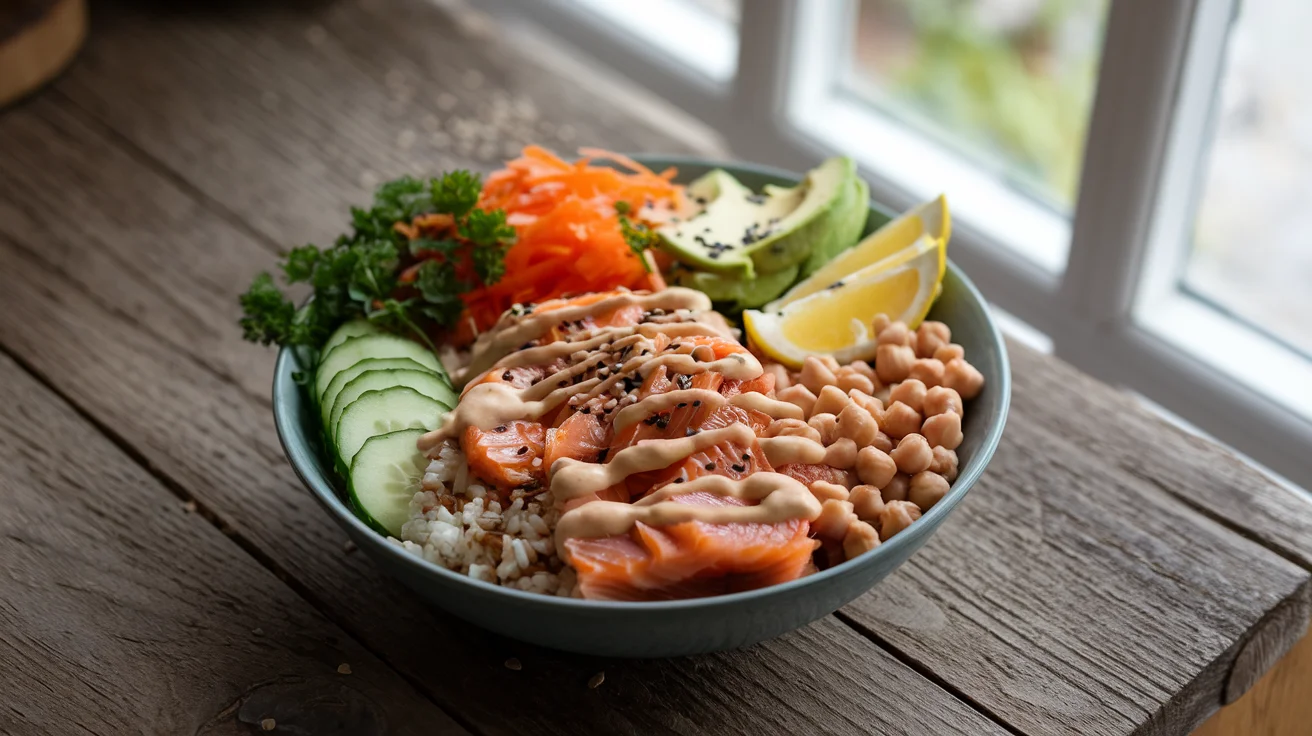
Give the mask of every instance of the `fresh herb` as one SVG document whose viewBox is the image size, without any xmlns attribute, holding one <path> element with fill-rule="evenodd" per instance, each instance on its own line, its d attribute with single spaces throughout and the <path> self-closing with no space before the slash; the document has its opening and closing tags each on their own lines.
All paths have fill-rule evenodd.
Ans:
<svg viewBox="0 0 1312 736">
<path fill-rule="evenodd" d="M 351 208 L 351 231 L 328 248 L 306 245 L 291 249 L 278 264 L 287 285 L 306 284 L 313 295 L 299 310 L 268 273 L 257 274 L 248 291 L 239 298 L 243 313 L 240 323 L 246 339 L 265 344 L 319 346 L 341 323 L 362 317 L 394 332 L 409 332 L 426 342 L 432 328 L 453 326 L 464 308 L 461 294 L 498 282 L 504 273 L 504 256 L 516 237 L 503 211 L 487 211 L 476 208 L 482 184 L 478 176 L 462 169 L 428 181 L 405 176 L 377 188 L 371 208 Z M 439 234 L 428 233 L 425 215 L 449 215 Z"/>
<path fill-rule="evenodd" d="M 645 255 L 646 250 L 657 246 L 660 241 L 659 235 L 644 223 L 636 222 L 621 213 L 618 217 L 622 236 L 631 250 L 639 259 L 648 273 L 652 272 L 652 267 Z M 616 207 L 618 213 L 619 207 L 619 202 Z"/>
</svg>

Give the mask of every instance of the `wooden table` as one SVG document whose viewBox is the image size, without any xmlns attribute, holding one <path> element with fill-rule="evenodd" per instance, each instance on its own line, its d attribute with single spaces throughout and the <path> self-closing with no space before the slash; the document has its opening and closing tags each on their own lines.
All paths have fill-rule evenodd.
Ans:
<svg viewBox="0 0 1312 736">
<path fill-rule="evenodd" d="M 266 719 L 283 733 L 1081 733 L 1185 733 L 1249 689 L 1305 632 L 1312 603 L 1312 507 L 1212 445 L 1160 422 L 1127 397 L 1056 361 L 1014 344 L 1014 406 L 1004 442 L 982 482 L 924 550 L 881 585 L 832 617 L 747 651 L 668 661 L 604 661 L 550 652 L 490 635 L 425 607 L 357 553 L 296 480 L 278 448 L 269 407 L 272 352 L 240 342 L 235 295 L 288 244 L 329 240 L 378 179 L 402 173 L 490 167 L 528 141 L 567 150 L 582 143 L 645 151 L 709 151 L 624 93 L 466 9 L 411 0 L 298 3 L 220 2 L 184 14 L 165 3 L 93 3 L 92 37 L 77 65 L 52 88 L 0 115 L 0 710 L 0 733 L 255 733 Z M 1219 734 L 1277 708 L 1312 658 L 1305 643 L 1274 677 L 1208 727 Z"/>
</svg>

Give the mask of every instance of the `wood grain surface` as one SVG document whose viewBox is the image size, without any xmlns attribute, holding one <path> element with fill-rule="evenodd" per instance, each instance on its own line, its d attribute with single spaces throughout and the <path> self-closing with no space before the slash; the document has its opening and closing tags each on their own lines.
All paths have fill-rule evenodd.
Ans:
<svg viewBox="0 0 1312 736">
<path fill-rule="evenodd" d="M 340 630 L 115 447 L 91 425 L 5 356 L 0 355 L 0 487 L 4 501 L 0 534 L 0 734 L 243 733 L 270 717 L 285 731 L 346 736 L 466 733 L 461 727 Z"/>
<path fill-rule="evenodd" d="M 195 500 L 207 517 L 461 721 L 484 733 L 641 733 L 821 731 L 835 732 L 994 733 L 1002 729 L 834 618 L 750 650 L 694 659 L 618 663 L 548 652 L 493 636 L 426 608 L 362 557 L 343 552 L 343 535 L 295 479 L 278 446 L 267 396 L 271 352 L 239 342 L 233 296 L 249 278 L 251 266 L 267 266 L 271 254 L 115 146 L 65 101 L 52 96 L 0 121 L 0 134 L 19 144 L 0 153 L 0 294 L 0 343 L 137 453 L 167 483 Z M 585 683 L 604 669 L 605 689 L 593 692 Z M 493 693 L 517 693 L 514 713 Z M 511 656 L 525 665 L 518 673 L 503 666 Z M 68 188 L 70 170 L 80 182 L 76 192 Z M 57 216 L 70 208 L 78 218 Z M 58 173 L 42 173 L 54 161 Z"/>
<path fill-rule="evenodd" d="M 1016 386 L 1007 435 L 984 480 L 920 554 L 840 615 L 746 651 L 673 661 L 615 662 L 559 654 L 500 639 L 425 608 L 361 556 L 342 549 L 343 536 L 298 483 L 278 448 L 268 401 L 273 353 L 239 341 L 235 295 L 288 244 L 328 240 L 344 227 L 346 205 L 363 201 L 374 182 L 402 173 L 468 166 L 486 170 L 524 142 L 653 151 L 716 151 L 704 141 L 674 136 L 653 117 L 554 70 L 471 11 L 414 0 L 340 0 L 314 3 L 222 3 L 222 10 L 180 12 L 161 4 L 97 3 L 93 36 L 79 64 L 47 93 L 0 117 L 0 347 L 79 412 L 155 478 L 142 487 L 195 502 L 207 534 L 302 608 L 326 616 L 315 625 L 395 669 L 397 697 L 419 698 L 415 711 L 483 733 L 1184 733 L 1256 680 L 1307 624 L 1312 510 L 1212 445 L 1169 428 L 1118 393 L 1049 358 L 1012 346 Z M 179 692 L 174 709 L 190 701 L 167 667 L 149 685 Z M 585 685 L 600 670 L 607 678 L 596 691 Z"/>
</svg>

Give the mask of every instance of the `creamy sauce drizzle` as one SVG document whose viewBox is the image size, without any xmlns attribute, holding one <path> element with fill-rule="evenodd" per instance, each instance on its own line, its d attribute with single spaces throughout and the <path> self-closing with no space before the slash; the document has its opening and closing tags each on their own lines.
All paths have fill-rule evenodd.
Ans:
<svg viewBox="0 0 1312 736">
<path fill-rule="evenodd" d="M 823 445 L 805 437 L 791 436 L 779 436 L 771 438 L 762 438 L 758 440 L 763 451 L 771 465 L 776 467 L 787 464 L 819 464 L 825 459 L 827 452 Z"/>
<path fill-rule="evenodd" d="M 606 501 L 594 501 L 580 506 L 564 514 L 558 522 L 555 536 L 558 545 L 571 538 L 593 538 L 627 533 L 637 521 L 656 526 L 695 521 L 718 524 L 737 523 L 756 523 L 771 524 L 795 519 L 814 520 L 821 512 L 820 503 L 803 484 L 793 478 L 775 473 L 757 473 L 741 480 L 733 480 L 723 476 L 704 476 L 687 483 L 662 487 L 658 492 L 631 504 Z M 760 501 L 757 505 L 735 506 L 705 506 L 680 503 L 667 500 L 673 494 L 691 493 L 697 491 L 705 491 L 720 495 Z"/>
<path fill-rule="evenodd" d="M 622 293 L 588 304 L 534 312 L 518 318 L 504 316 L 495 328 L 479 336 L 472 347 L 470 364 L 461 373 L 461 378 L 467 378 L 481 373 L 523 344 L 539 339 L 556 325 L 588 318 L 627 306 L 637 305 L 648 311 L 656 309 L 672 310 L 685 309 L 700 311 L 710 310 L 710 299 L 700 292 L 688 288 L 672 287 L 661 291 L 650 293 Z"/>
<path fill-rule="evenodd" d="M 772 399 L 758 392 L 738 393 L 728 401 L 731 405 L 764 413 L 774 419 L 806 419 L 801 407 L 791 403 Z"/>
<path fill-rule="evenodd" d="M 617 434 L 636 423 L 656 414 L 699 401 L 701 406 L 709 406 L 716 410 L 725 404 L 725 398 L 717 392 L 704 389 L 686 389 L 651 395 L 621 410 L 615 417 L 613 426 Z"/>
<path fill-rule="evenodd" d="M 477 376 L 439 428 L 419 438 L 420 450 L 432 453 L 446 440 L 457 438 L 470 426 L 486 431 L 515 420 L 537 420 L 564 404 L 581 405 L 623 390 L 647 378 L 661 365 L 673 376 L 715 371 L 731 379 L 749 381 L 763 374 L 761 363 L 745 349 L 714 360 L 697 361 L 692 354 L 698 346 L 688 344 L 653 355 L 656 338 L 708 336 L 734 339 L 703 293 L 675 287 L 653 294 L 625 292 L 592 303 L 515 316 L 507 313 L 493 330 L 478 337 L 469 366 L 459 375 L 462 380 Z M 636 474 L 666 468 L 696 453 L 729 442 L 748 447 L 759 440 L 749 425 L 737 423 L 684 437 L 643 440 L 614 454 L 606 464 L 562 458 L 549 469 L 549 487 L 558 506 L 576 505 L 562 515 L 555 532 L 558 545 L 571 538 L 592 538 L 626 533 L 639 521 L 658 526 L 695 520 L 711 523 L 777 523 L 790 520 L 813 520 L 820 515 L 820 504 L 803 483 L 779 473 L 758 472 L 738 481 L 716 474 L 668 485 L 632 504 L 588 499 Z M 677 388 L 620 408 L 613 418 L 613 431 L 621 431 L 655 414 L 695 402 L 713 409 L 729 404 L 761 412 L 773 418 L 803 418 L 799 407 L 751 391 L 726 399 L 717 391 Z M 519 347 L 537 340 L 562 323 L 583 320 L 630 305 L 674 312 L 637 325 L 595 329 L 541 346 Z M 826 449 L 802 437 L 760 438 L 760 446 L 771 465 L 821 462 Z M 483 381 L 490 372 L 554 364 L 566 366 L 526 388 L 518 388 L 508 381 Z M 734 497 L 752 504 L 716 506 L 678 503 L 677 496 L 698 491 Z"/>
</svg>

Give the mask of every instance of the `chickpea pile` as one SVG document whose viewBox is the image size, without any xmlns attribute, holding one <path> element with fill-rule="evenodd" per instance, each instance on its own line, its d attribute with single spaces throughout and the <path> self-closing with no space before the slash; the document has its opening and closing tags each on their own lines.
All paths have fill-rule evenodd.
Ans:
<svg viewBox="0 0 1312 736">
<path fill-rule="evenodd" d="M 872 321 L 877 340 L 874 366 L 860 360 L 843 366 L 830 356 L 809 356 L 797 373 L 776 364 L 768 367 L 776 377 L 776 397 L 800 407 L 806 419 L 776 419 L 764 433 L 768 436 L 801 436 L 822 444 L 826 449 L 824 463 L 847 472 L 848 485 L 817 480 L 809 488 L 822 504 L 822 513 L 811 525 L 818 539 L 846 560 L 867 552 L 911 525 L 946 495 L 959 470 L 956 450 L 963 440 L 964 402 L 979 395 L 985 377 L 965 359 L 963 347 L 951 342 L 951 330 L 942 322 L 926 321 L 915 331 L 880 314 Z"/>
</svg>

